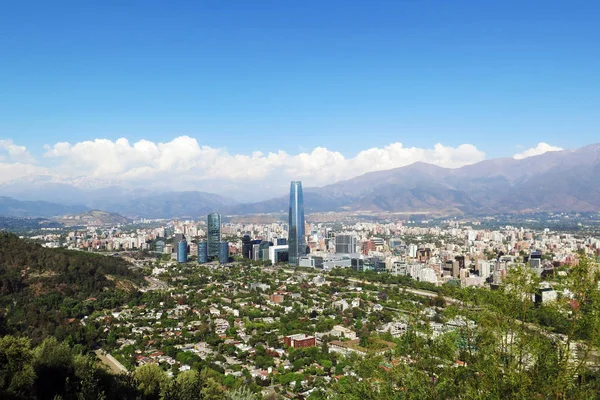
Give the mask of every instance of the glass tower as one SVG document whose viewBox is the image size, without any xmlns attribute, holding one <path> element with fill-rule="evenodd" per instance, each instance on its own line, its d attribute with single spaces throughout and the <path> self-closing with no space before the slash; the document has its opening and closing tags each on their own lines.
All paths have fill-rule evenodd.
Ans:
<svg viewBox="0 0 600 400">
<path fill-rule="evenodd" d="M 204 263 L 208 262 L 208 251 L 207 242 L 203 241 L 202 241 L 198 243 L 198 263 Z"/>
<path fill-rule="evenodd" d="M 247 259 L 251 259 L 252 245 L 251 240 L 249 234 L 245 234 L 242 239 L 242 252 L 243 258 Z"/>
<path fill-rule="evenodd" d="M 289 252 L 289 265 L 298 265 L 300 257 L 306 254 L 305 233 L 304 210 L 302 185 L 300 181 L 292 181 L 290 189 L 289 218 L 288 228 L 289 232 L 288 238 Z"/>
<path fill-rule="evenodd" d="M 219 244 L 221 240 L 221 218 L 220 214 L 216 213 L 208 214 L 207 221 L 207 232 L 208 254 L 209 257 L 218 257 L 219 249 Z"/>
<path fill-rule="evenodd" d="M 187 262 L 188 256 L 187 245 L 187 241 L 184 239 L 178 242 L 178 246 L 177 259 L 178 263 L 183 263 Z"/>
<path fill-rule="evenodd" d="M 218 244 L 218 260 L 220 264 L 223 264 L 228 263 L 229 255 L 229 246 L 228 242 L 221 242 L 219 243 Z"/>
</svg>

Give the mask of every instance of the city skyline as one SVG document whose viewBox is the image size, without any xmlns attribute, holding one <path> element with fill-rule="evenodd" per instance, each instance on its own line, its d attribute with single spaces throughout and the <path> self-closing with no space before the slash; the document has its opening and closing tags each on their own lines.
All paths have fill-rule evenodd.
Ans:
<svg viewBox="0 0 600 400">
<path fill-rule="evenodd" d="M 233 399 L 387 400 L 427 398 L 588 399 L 600 393 L 600 85 L 600 2 L 546 0 L 487 2 L 477 0 L 431 1 L 301 1 L 255 0 L 151 2 L 63 2 L 4 2 L 0 14 L 0 355 L 0 398 L 156 400 Z"/>
</svg>

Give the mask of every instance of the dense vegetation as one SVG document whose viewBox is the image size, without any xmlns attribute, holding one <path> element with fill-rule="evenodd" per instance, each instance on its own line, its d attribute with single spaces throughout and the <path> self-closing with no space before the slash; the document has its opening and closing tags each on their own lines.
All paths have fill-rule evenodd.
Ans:
<svg viewBox="0 0 600 400">
<path fill-rule="evenodd" d="M 28 338 L 9 336 L 0 337 L 0 398 L 8 400 L 28 400 L 32 399 L 49 400 L 101 400 L 105 399 L 132 400 L 142 399 L 147 400 L 258 400 L 257 396 L 244 388 L 239 388 L 226 393 L 220 384 L 213 378 L 208 370 L 200 372 L 192 370 L 180 373 L 176 379 L 170 379 L 158 365 L 149 365 L 138 368 L 132 375 L 113 375 L 100 368 L 94 357 L 75 352 L 64 343 L 59 343 L 54 337 L 49 337 L 36 347 L 32 347 Z"/>
<path fill-rule="evenodd" d="M 134 271 L 128 267 L 128 263 L 120 259 L 76 251 L 45 248 L 37 244 L 25 241 L 12 234 L 0 233 L 0 333 L 25 334 L 37 344 L 48 336 L 55 336 L 60 340 L 67 340 L 73 344 L 82 344 L 92 347 L 95 343 L 96 333 L 87 330 L 77 321 L 96 310 L 111 308 L 123 303 L 138 295 L 133 285 L 142 283 L 143 279 L 140 272 Z"/>
</svg>

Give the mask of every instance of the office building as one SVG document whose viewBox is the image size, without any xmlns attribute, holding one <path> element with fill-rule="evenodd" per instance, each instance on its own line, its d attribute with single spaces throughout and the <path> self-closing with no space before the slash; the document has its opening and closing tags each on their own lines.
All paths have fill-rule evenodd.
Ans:
<svg viewBox="0 0 600 400">
<path fill-rule="evenodd" d="M 288 261 L 288 245 L 278 245 L 276 246 L 270 246 L 268 249 L 268 259 L 274 264 L 286 262 Z"/>
<path fill-rule="evenodd" d="M 351 268 L 356 271 L 363 272 L 367 271 L 382 272 L 386 272 L 386 266 L 385 261 L 377 258 L 371 257 L 373 258 L 351 258 Z"/>
<path fill-rule="evenodd" d="M 259 250 L 260 245 L 260 241 L 253 241 L 252 244 L 252 248 L 251 259 L 257 261 L 259 260 L 260 251 Z"/>
<path fill-rule="evenodd" d="M 258 256 L 258 260 L 264 261 L 269 259 L 269 247 L 273 246 L 273 243 L 268 241 L 262 241 L 259 246 L 258 250 L 259 252 Z"/>
<path fill-rule="evenodd" d="M 243 238 L 242 239 L 242 254 L 243 258 L 247 259 L 251 259 L 252 249 L 252 242 L 249 234 L 244 234 Z"/>
<path fill-rule="evenodd" d="M 221 218 L 220 214 L 216 213 L 212 213 L 207 216 L 207 233 L 208 255 L 210 257 L 218 257 L 219 253 L 219 244 L 221 241 Z"/>
<path fill-rule="evenodd" d="M 288 237 L 288 241 L 289 249 L 288 254 L 289 264 L 297 266 L 300 257 L 306 254 L 305 231 L 304 209 L 302 185 L 300 181 L 292 181 L 290 188 L 290 196 L 289 211 L 288 228 L 289 232 Z"/>
<path fill-rule="evenodd" d="M 187 246 L 187 242 L 184 238 L 183 240 L 179 241 L 177 247 L 178 251 L 177 252 L 177 260 L 180 264 L 181 263 L 187 262 L 188 254 Z"/>
<path fill-rule="evenodd" d="M 229 259 L 229 246 L 228 242 L 219 242 L 218 245 L 218 260 L 220 264 L 223 264 L 228 263 Z"/>
<path fill-rule="evenodd" d="M 339 267 L 346 268 L 351 267 L 351 259 L 349 255 L 335 254 L 328 254 L 324 256 L 320 256 L 313 254 L 309 254 L 299 258 L 299 266 L 326 270 L 330 270 L 334 268 Z"/>
<path fill-rule="evenodd" d="M 206 241 L 203 241 L 198 243 L 198 263 L 204 263 L 208 262 L 208 246 Z"/>
<path fill-rule="evenodd" d="M 186 238 L 183 234 L 179 233 L 178 233 L 174 235 L 173 244 L 175 254 L 175 258 L 178 259 L 178 252 L 179 250 L 178 243 L 182 241 L 182 240 L 186 240 Z"/>
<path fill-rule="evenodd" d="M 195 258 L 197 258 L 198 254 L 198 244 L 194 242 L 190 242 L 188 248 L 188 256 Z"/>
<path fill-rule="evenodd" d="M 157 240 L 155 244 L 155 252 L 161 254 L 164 252 L 165 244 L 165 242 L 161 240 Z"/>
<path fill-rule="evenodd" d="M 357 243 L 355 235 L 337 235 L 335 238 L 335 252 L 338 254 L 352 254 L 356 253 L 356 249 Z"/>
<path fill-rule="evenodd" d="M 542 257 L 541 252 L 535 251 L 530 254 L 529 259 L 529 263 L 531 268 L 538 269 L 542 268 Z"/>
</svg>

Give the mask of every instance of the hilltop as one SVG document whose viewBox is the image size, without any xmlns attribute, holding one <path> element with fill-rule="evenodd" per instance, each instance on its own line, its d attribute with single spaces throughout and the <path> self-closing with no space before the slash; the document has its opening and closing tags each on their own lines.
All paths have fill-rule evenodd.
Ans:
<svg viewBox="0 0 600 400">
<path fill-rule="evenodd" d="M 57 221 L 67 226 L 83 225 L 90 226 L 112 226 L 131 223 L 132 220 L 116 213 L 98 210 L 89 211 L 73 215 L 66 215 L 56 218 Z"/>
</svg>

